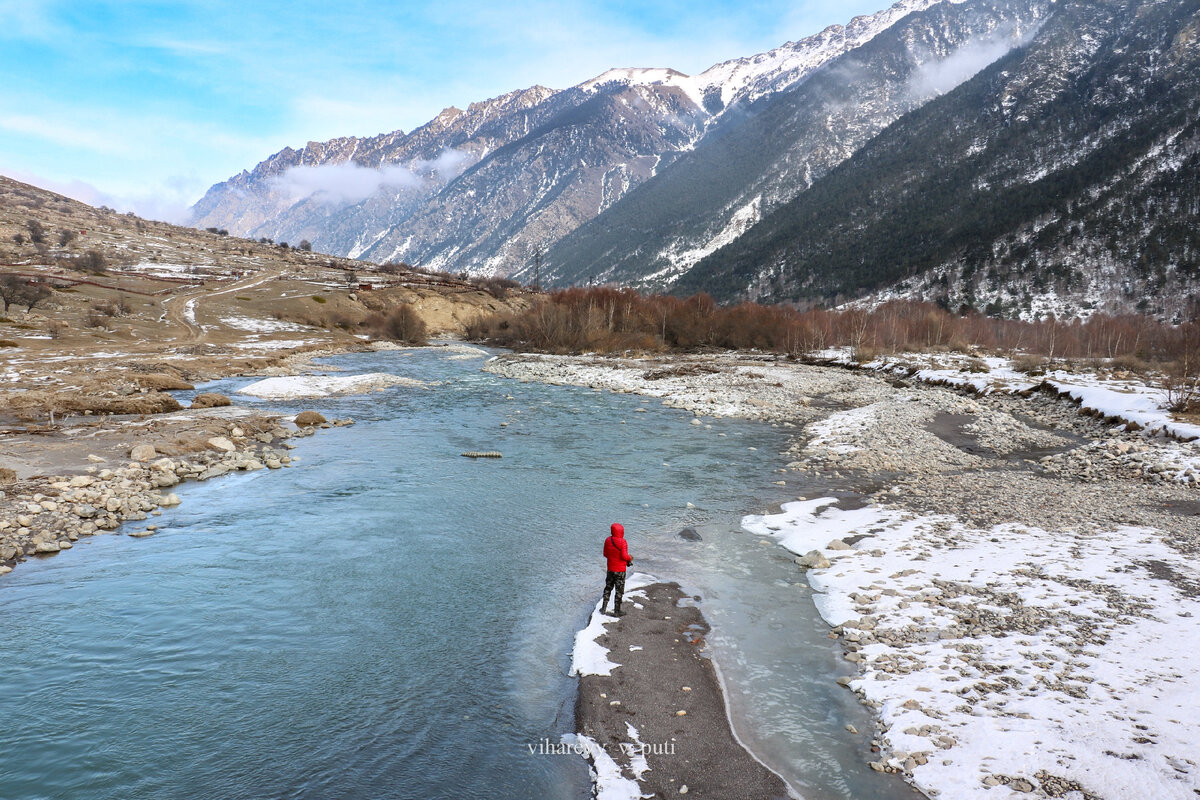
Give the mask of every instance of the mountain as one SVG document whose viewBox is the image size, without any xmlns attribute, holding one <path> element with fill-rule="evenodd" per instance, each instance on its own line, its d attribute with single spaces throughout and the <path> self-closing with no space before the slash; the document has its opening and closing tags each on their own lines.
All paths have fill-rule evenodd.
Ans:
<svg viewBox="0 0 1200 800">
<path fill-rule="evenodd" d="M 676 291 L 708 290 L 723 298 L 838 300 L 859 295 L 923 297 L 956 306 L 963 302 L 999 314 L 1028 316 L 1047 311 L 1075 314 L 1098 308 L 1149 312 L 1175 319 L 1196 313 L 1200 296 L 1200 234 L 1195 223 L 1200 210 L 1200 2 L 1177 0 L 1059 0 L 1036 36 L 945 95 L 903 116 L 809 189 L 768 214 L 742 236 L 703 259 L 675 285 Z"/>
<path fill-rule="evenodd" d="M 510 274 L 528 263 L 533 250 L 546 247 L 605 210 L 696 146 L 717 122 L 800 82 L 830 61 L 870 40 L 910 14 L 938 4 L 938 0 L 903 0 L 888 9 L 755 56 L 723 62 L 693 77 L 668 69 L 615 69 L 561 92 L 538 86 L 470 105 L 466 111 L 450 108 L 410 134 L 398 131 L 368 138 L 347 137 L 280 151 L 257 166 L 211 188 L 194 207 L 191 225 L 227 229 L 239 235 L 297 242 L 307 238 L 317 250 L 380 261 L 401 260 L 428 267 L 488 274 Z"/>
<path fill-rule="evenodd" d="M 972 0 L 968 2 L 928 3 L 906 7 L 885 27 L 851 25 L 847 32 L 854 45 L 779 91 L 758 93 L 711 125 L 700 142 L 620 202 L 564 238 L 548 255 L 549 272 L 556 283 L 619 282 L 655 288 L 669 286 L 706 256 L 733 241 L 772 210 L 805 191 L 889 125 L 1034 35 L 1054 5 L 1050 0 Z"/>
</svg>

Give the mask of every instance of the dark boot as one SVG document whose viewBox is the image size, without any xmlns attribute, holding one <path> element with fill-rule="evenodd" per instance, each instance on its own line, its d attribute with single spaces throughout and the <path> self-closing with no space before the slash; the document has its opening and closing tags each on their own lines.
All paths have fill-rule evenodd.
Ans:
<svg viewBox="0 0 1200 800">
<path fill-rule="evenodd" d="M 618 600 L 615 604 L 614 609 L 612 616 L 617 617 L 621 617 L 625 615 L 621 607 L 622 603 Z"/>
<path fill-rule="evenodd" d="M 606 592 L 602 597 L 602 603 L 600 609 L 600 613 L 603 615 L 608 615 L 607 608 L 610 594 Z"/>
</svg>

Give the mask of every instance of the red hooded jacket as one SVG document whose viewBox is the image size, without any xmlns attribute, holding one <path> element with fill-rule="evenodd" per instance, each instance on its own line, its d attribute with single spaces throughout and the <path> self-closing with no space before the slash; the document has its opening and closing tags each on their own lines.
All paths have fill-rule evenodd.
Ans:
<svg viewBox="0 0 1200 800">
<path fill-rule="evenodd" d="M 607 569 L 611 572 L 625 572 L 628 564 L 633 560 L 629 554 L 627 545 L 624 535 L 624 527 L 617 522 L 611 525 L 611 535 L 605 541 L 602 552 L 607 560 Z"/>
</svg>

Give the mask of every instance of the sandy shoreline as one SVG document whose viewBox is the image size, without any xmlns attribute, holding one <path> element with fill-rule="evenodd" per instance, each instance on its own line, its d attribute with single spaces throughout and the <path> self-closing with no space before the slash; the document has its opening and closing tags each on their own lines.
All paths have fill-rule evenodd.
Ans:
<svg viewBox="0 0 1200 800">
<path fill-rule="evenodd" d="M 876 715 L 874 770 L 898 773 L 931 797 L 1186 798 L 1200 792 L 1200 771 L 1192 743 L 1200 739 L 1200 685 L 1177 660 L 1200 644 L 1200 575 L 1193 558 L 1200 547 L 1200 498 L 1196 490 L 1197 445 L 1154 434 L 1045 392 L 976 394 L 929 385 L 892 373 L 792 364 L 766 356 L 725 355 L 644 360 L 589 357 L 504 356 L 484 368 L 509 377 L 645 395 L 697 416 L 743 416 L 795 428 L 789 485 L 811 478 L 863 496 L 862 508 L 838 507 L 831 498 L 805 497 L 775 513 L 744 520 L 746 531 L 774 538 L 797 555 L 797 568 L 807 570 L 821 611 L 859 675 L 845 682 Z M 1126 393 L 1098 385 L 1095 392 L 1105 403 Z"/>
</svg>

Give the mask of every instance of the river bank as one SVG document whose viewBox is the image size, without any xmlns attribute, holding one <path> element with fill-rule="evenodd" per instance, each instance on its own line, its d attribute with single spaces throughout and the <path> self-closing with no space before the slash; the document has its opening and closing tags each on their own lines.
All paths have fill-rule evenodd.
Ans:
<svg viewBox="0 0 1200 800">
<path fill-rule="evenodd" d="M 870 738 L 873 770 L 899 773 L 931 797 L 1147 797 L 1193 797 L 1200 780 L 1190 743 L 1200 737 L 1200 689 L 1175 660 L 1200 639 L 1195 593 L 1200 580 L 1192 557 L 1200 546 L 1195 444 L 1148 433 L 1146 427 L 1087 410 L 1055 393 L 964 393 L 885 372 L 791 364 L 768 357 L 728 356 L 637 360 L 588 357 L 507 356 L 488 363 L 487 370 L 515 378 L 644 395 L 693 413 L 702 430 L 708 417 L 735 416 L 759 419 L 794 430 L 789 473 L 860 495 L 858 505 L 810 496 L 742 523 L 748 532 L 770 537 L 793 552 L 815 590 L 818 607 L 857 673 L 841 681 L 875 712 L 876 730 L 846 733 Z"/>
<path fill-rule="evenodd" d="M 697 607 L 676 583 L 659 582 L 637 573 L 628 578 L 625 616 L 617 620 L 593 610 L 588 627 L 577 636 L 571 672 L 580 676 L 574 742 L 595 767 L 598 796 L 618 798 L 665 797 L 683 794 L 716 800 L 781 800 L 790 796 L 784 781 L 749 754 L 730 730 L 720 683 L 711 660 L 703 654 L 705 636 L 711 630 Z"/>
</svg>

